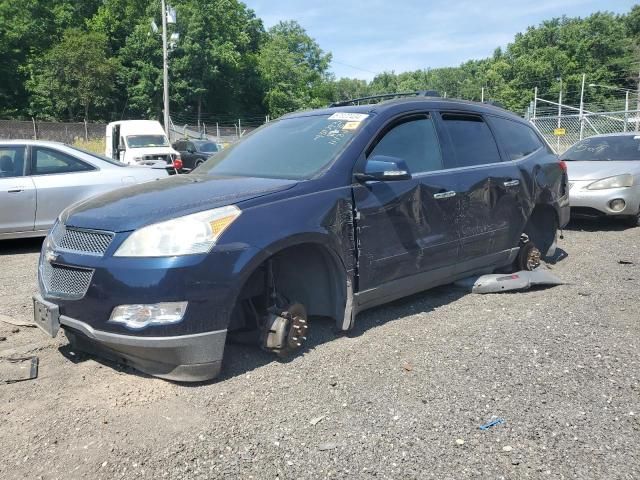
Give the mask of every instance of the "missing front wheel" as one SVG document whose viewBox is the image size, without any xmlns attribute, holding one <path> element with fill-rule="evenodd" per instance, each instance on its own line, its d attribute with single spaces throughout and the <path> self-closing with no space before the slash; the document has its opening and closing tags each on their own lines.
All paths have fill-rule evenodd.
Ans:
<svg viewBox="0 0 640 480">
<path fill-rule="evenodd" d="M 283 309 L 278 309 L 274 308 L 270 309 L 262 328 L 261 343 L 263 349 L 277 353 L 279 356 L 284 357 L 301 348 L 307 339 L 308 325 L 307 315 L 304 306 L 298 303 L 295 303 Z"/>
</svg>

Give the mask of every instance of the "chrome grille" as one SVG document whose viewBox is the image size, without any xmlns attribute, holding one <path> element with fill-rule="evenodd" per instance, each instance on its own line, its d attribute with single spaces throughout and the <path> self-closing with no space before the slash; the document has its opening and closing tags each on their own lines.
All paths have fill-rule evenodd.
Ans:
<svg viewBox="0 0 640 480">
<path fill-rule="evenodd" d="M 143 155 L 143 160 L 150 160 L 155 161 L 159 160 L 164 161 L 167 163 L 171 163 L 172 161 L 172 156 L 169 154 L 149 154 L 147 155 Z"/>
<path fill-rule="evenodd" d="M 78 299 L 84 296 L 90 284 L 94 270 L 51 264 L 46 261 L 42 261 L 41 266 L 41 279 L 43 288 L 48 295 L 73 299 Z"/>
<path fill-rule="evenodd" d="M 60 249 L 97 255 L 104 255 L 113 238 L 113 233 L 109 232 L 102 232 L 78 229 L 68 228 L 62 224 L 57 224 L 51 233 L 51 237 L 55 245 Z"/>
</svg>

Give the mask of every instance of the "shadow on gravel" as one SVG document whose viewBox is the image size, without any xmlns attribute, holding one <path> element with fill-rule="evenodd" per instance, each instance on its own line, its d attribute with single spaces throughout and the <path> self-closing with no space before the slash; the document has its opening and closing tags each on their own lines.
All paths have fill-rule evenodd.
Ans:
<svg viewBox="0 0 640 480">
<path fill-rule="evenodd" d="M 134 375 L 141 378 L 153 378 L 152 376 L 139 371 L 115 359 L 103 355 L 101 356 L 79 350 L 71 346 L 71 344 L 67 344 L 58 348 L 59 353 L 71 362 L 76 365 L 84 362 L 88 360 L 92 360 L 102 365 L 111 369 L 117 373 L 120 374 Z"/>
<path fill-rule="evenodd" d="M 569 224 L 564 227 L 565 230 L 574 231 L 586 231 L 590 232 L 605 231 L 622 231 L 633 228 L 627 225 L 621 220 L 609 217 L 602 217 L 604 218 L 588 219 L 581 219 L 571 218 Z"/>
<path fill-rule="evenodd" d="M 294 360 L 299 356 L 325 343 L 333 341 L 344 333 L 335 333 L 335 321 L 329 318 L 321 317 L 312 317 L 309 323 L 310 327 L 306 344 L 301 352 L 288 358 L 280 359 L 271 353 L 263 351 L 257 346 L 228 343 L 225 348 L 224 363 L 222 371 L 219 377 L 212 381 L 195 384 L 184 384 L 188 386 L 195 386 L 222 381 L 251 372 L 256 369 L 273 362 L 288 363 Z M 357 317 L 354 329 L 346 334 L 350 337 L 357 337 L 372 329 L 398 319 L 418 313 L 429 312 L 439 307 L 455 301 L 467 294 L 465 291 L 456 288 L 451 285 L 445 285 L 428 291 L 419 293 L 361 313 Z"/>
<path fill-rule="evenodd" d="M 566 259 L 569 255 L 564 249 L 558 247 L 555 252 L 553 256 L 544 258 L 544 261 L 549 264 L 554 265 Z"/>
<path fill-rule="evenodd" d="M 44 238 L 26 238 L 24 239 L 0 240 L 0 256 L 7 255 L 35 253 L 40 252 Z"/>
</svg>

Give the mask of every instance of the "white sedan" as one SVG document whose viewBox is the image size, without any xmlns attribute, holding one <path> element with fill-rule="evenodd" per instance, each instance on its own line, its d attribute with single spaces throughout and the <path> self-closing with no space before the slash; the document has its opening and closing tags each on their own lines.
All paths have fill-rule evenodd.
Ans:
<svg viewBox="0 0 640 480">
<path fill-rule="evenodd" d="M 98 194 L 114 190 L 127 185 L 156 180 L 169 175 L 164 168 L 133 167 L 78 148 L 54 142 L 27 140 L 0 140 L 0 239 L 45 236 L 61 211 L 70 205 Z"/>
</svg>

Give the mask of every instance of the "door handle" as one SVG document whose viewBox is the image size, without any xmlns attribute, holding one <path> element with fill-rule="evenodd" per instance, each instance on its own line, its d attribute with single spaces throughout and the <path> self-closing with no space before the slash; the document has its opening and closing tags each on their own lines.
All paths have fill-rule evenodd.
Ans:
<svg viewBox="0 0 640 480">
<path fill-rule="evenodd" d="M 515 180 L 511 180 L 503 182 L 503 185 L 506 187 L 511 187 L 518 186 L 520 183 L 521 182 L 517 179 L 513 179 Z"/>
<path fill-rule="evenodd" d="M 18 193 L 24 191 L 25 187 L 23 186 L 16 186 L 8 190 L 8 193 Z"/>
<path fill-rule="evenodd" d="M 456 193 L 455 191 L 445 191 L 447 192 L 435 193 L 433 196 L 434 199 L 444 199 L 453 197 L 457 194 Z"/>
</svg>

